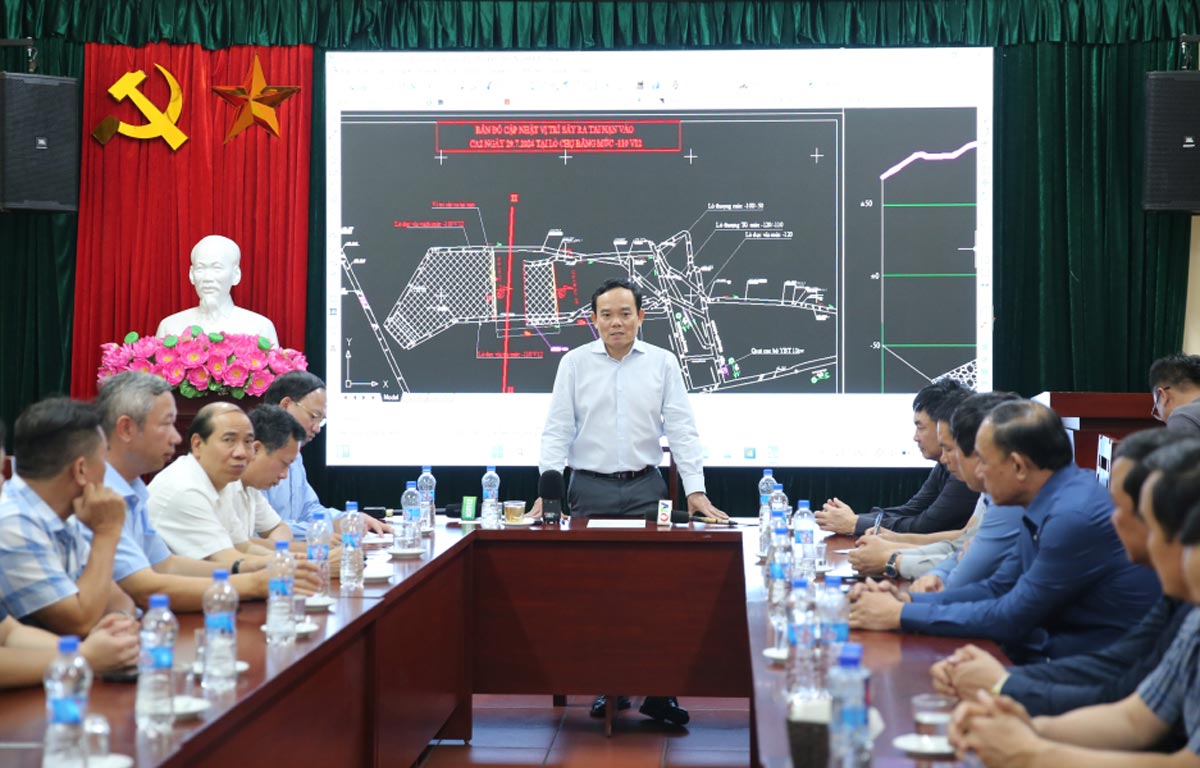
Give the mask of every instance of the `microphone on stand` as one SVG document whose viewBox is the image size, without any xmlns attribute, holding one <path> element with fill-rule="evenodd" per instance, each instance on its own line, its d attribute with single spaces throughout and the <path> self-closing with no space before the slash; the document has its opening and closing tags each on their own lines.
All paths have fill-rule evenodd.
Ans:
<svg viewBox="0 0 1200 768">
<path fill-rule="evenodd" d="M 538 485 L 538 494 L 542 500 L 542 521 L 544 525 L 558 524 L 562 517 L 562 501 L 564 493 L 564 485 L 562 472 L 555 470 L 548 470 L 540 475 Z"/>
</svg>

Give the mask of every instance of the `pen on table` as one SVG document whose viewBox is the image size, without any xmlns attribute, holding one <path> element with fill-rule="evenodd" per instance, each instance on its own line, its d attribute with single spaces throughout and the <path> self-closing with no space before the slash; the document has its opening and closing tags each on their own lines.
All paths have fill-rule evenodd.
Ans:
<svg viewBox="0 0 1200 768">
<path fill-rule="evenodd" d="M 872 532 L 872 535 L 878 535 L 881 525 L 883 512 L 877 513 Z"/>
</svg>

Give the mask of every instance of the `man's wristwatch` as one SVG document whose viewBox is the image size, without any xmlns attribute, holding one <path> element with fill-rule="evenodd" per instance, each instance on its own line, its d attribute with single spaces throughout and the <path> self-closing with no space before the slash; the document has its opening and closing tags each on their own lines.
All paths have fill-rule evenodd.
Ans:
<svg viewBox="0 0 1200 768">
<path fill-rule="evenodd" d="M 893 579 L 898 578 L 899 574 L 896 566 L 896 562 L 900 554 L 899 552 L 893 552 L 889 557 L 884 569 L 884 574 L 886 578 Z"/>
<path fill-rule="evenodd" d="M 243 559 L 238 559 L 234 561 L 230 570 L 233 575 L 239 574 L 241 566 L 244 561 Z"/>
</svg>

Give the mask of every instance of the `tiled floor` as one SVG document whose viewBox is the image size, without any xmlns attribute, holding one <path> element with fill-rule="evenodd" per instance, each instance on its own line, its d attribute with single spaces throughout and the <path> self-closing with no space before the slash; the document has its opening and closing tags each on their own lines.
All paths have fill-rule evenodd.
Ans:
<svg viewBox="0 0 1200 768">
<path fill-rule="evenodd" d="M 749 703 L 747 699 L 681 698 L 680 704 L 690 711 L 691 722 L 682 728 L 649 721 L 636 711 L 641 699 L 634 699 L 634 708 L 621 713 L 614 723 L 613 737 L 605 737 L 603 721 L 590 718 L 591 697 L 571 696 L 566 707 L 554 708 L 549 696 L 479 696 L 475 696 L 473 738 L 469 745 L 448 739 L 431 745 L 420 762 L 421 768 L 451 768 L 455 766 L 561 766 L 576 768 L 619 766 L 623 768 L 684 768 L 688 767 L 741 768 L 749 765 Z"/>
</svg>

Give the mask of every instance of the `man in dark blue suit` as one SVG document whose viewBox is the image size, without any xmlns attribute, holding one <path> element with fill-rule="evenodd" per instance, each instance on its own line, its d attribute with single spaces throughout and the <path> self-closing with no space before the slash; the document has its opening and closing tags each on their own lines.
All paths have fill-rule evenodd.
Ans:
<svg viewBox="0 0 1200 768">
<path fill-rule="evenodd" d="M 1021 534 L 1014 549 L 993 576 L 984 581 L 943 592 L 905 595 L 890 585 L 871 585 L 856 591 L 850 615 L 851 627 L 863 629 L 892 629 L 962 637 L 987 637 L 1001 644 L 1013 660 L 1031 661 L 1077 654 L 1113 642 L 1141 618 L 1162 593 L 1155 574 L 1130 562 L 1110 521 L 1111 499 L 1092 474 L 1074 465 L 1070 443 L 1055 411 L 1030 400 L 1006 402 L 994 408 L 979 428 L 975 447 L 980 458 L 977 470 L 995 504 L 1025 506 Z"/>
</svg>

